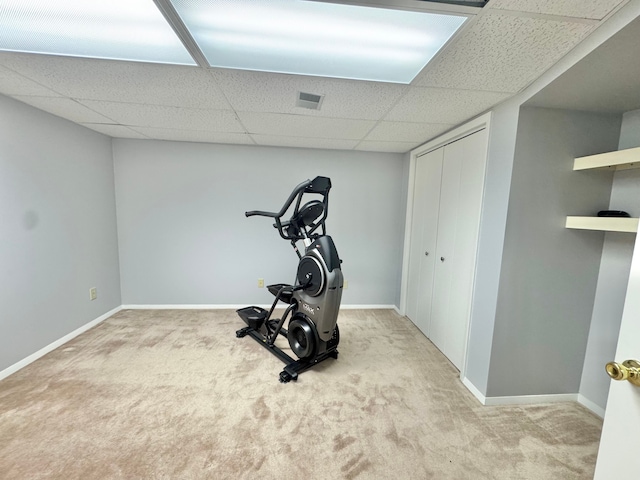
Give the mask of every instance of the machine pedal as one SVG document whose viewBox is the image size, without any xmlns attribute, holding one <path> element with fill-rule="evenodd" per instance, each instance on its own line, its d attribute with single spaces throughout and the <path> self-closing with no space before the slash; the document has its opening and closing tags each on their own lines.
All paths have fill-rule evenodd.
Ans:
<svg viewBox="0 0 640 480">
<path fill-rule="evenodd" d="M 260 329 L 268 315 L 268 311 L 260 307 L 254 306 L 249 306 L 236 311 L 238 314 L 249 327 L 256 330 Z"/>
<path fill-rule="evenodd" d="M 274 296 L 285 303 L 290 304 L 292 300 L 293 290 L 293 286 L 288 284 L 274 284 L 272 285 L 268 285 L 267 288 Z"/>
</svg>

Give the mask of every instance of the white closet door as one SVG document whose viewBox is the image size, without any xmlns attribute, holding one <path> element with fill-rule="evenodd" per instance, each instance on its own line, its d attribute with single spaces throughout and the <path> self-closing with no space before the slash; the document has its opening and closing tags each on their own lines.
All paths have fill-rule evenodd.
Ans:
<svg viewBox="0 0 640 480">
<path fill-rule="evenodd" d="M 463 166 L 461 171 L 459 187 L 457 229 L 454 248 L 455 252 L 452 268 L 454 281 L 451 293 L 454 297 L 450 309 L 451 320 L 448 331 L 447 347 L 450 359 L 458 369 L 462 369 L 466 352 L 476 266 L 482 203 L 484 188 L 486 157 L 488 137 L 486 130 L 482 130 L 458 142 L 451 144 L 452 150 L 457 150 L 456 155 L 463 157 Z"/>
<path fill-rule="evenodd" d="M 420 168 L 420 163 L 416 162 L 416 167 L 414 188 L 413 209 L 411 223 L 412 227 L 411 231 L 408 278 L 406 310 L 406 315 L 414 324 L 418 325 L 418 319 L 417 306 L 421 288 L 420 281 L 420 266 L 421 256 L 423 253 L 422 238 L 424 227 L 422 220 L 424 199 L 425 191 L 422 187 L 423 180 L 423 173 Z"/>
<path fill-rule="evenodd" d="M 423 207 L 422 222 L 424 226 L 422 237 L 422 252 L 420 263 L 420 293 L 417 304 L 418 321 L 417 325 L 426 336 L 430 337 L 431 325 L 431 316 L 435 273 L 438 226 L 440 211 L 441 179 L 442 175 L 444 150 L 441 148 L 418 158 L 424 177 L 423 187 L 425 191 Z"/>
<path fill-rule="evenodd" d="M 451 318 L 450 311 L 452 301 L 461 301 L 452 294 L 454 277 L 453 272 L 456 233 L 459 210 L 458 202 L 460 177 L 463 157 L 455 154 L 457 150 L 452 151 L 451 144 L 444 147 L 444 152 L 440 199 L 439 220 L 437 230 L 437 240 L 435 270 L 430 337 L 431 341 L 449 358 L 448 344 L 450 343 L 449 334 Z"/>
<path fill-rule="evenodd" d="M 414 197 L 409 263 L 409 278 L 407 293 L 407 315 L 420 329 L 450 360 L 459 369 L 463 368 L 465 357 L 475 274 L 476 254 L 482 203 L 487 144 L 487 133 L 484 129 L 417 158 L 416 163 Z"/>
<path fill-rule="evenodd" d="M 416 162 L 414 203 L 413 210 L 408 292 L 407 299 L 407 315 L 425 335 L 430 336 L 431 306 L 436 255 L 436 244 L 440 197 L 440 189 L 444 149 L 440 148 L 419 157 Z"/>
<path fill-rule="evenodd" d="M 432 319 L 432 340 L 458 369 L 462 369 L 465 357 L 476 261 L 477 246 L 483 193 L 487 143 L 487 130 L 482 130 L 450 144 L 445 147 L 437 249 L 438 263 L 436 270 Z"/>
</svg>

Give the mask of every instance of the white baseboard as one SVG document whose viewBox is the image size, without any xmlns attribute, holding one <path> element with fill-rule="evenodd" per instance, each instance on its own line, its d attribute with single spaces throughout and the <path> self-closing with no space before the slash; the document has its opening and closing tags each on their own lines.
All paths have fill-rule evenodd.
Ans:
<svg viewBox="0 0 640 480">
<path fill-rule="evenodd" d="M 546 395 L 533 395 L 513 396 L 491 397 L 486 397 L 484 405 L 490 406 L 505 405 L 520 405 L 541 404 L 570 402 L 578 402 L 578 394 L 548 394 Z"/>
<path fill-rule="evenodd" d="M 220 309 L 231 309 L 235 310 L 249 306 L 246 304 L 241 305 L 223 304 L 212 304 L 208 305 L 202 304 L 178 304 L 174 305 L 168 304 L 165 305 L 157 304 L 148 305 L 136 304 L 130 305 L 122 305 L 122 309 L 137 310 L 141 309 L 150 310 L 166 310 L 170 309 L 181 310 L 187 310 L 191 309 L 195 310 L 202 309 L 209 309 L 213 310 Z M 341 305 L 340 310 L 367 309 L 391 309 L 399 312 L 396 306 L 392 305 Z M 254 305 L 263 308 L 270 308 L 271 304 L 267 305 Z M 284 308 L 285 304 L 282 304 L 282 308 Z"/>
<path fill-rule="evenodd" d="M 129 305 L 122 305 L 122 310 L 215 310 L 228 309 L 235 310 L 249 306 L 246 304 L 242 305 L 222 304 L 133 304 Z M 270 308 L 272 305 L 251 305 L 263 308 Z"/>
<path fill-rule="evenodd" d="M 461 381 L 466 388 L 479 400 L 482 405 L 486 405 L 486 398 L 475 386 L 467 379 L 469 378 L 464 377 Z"/>
<path fill-rule="evenodd" d="M 489 406 L 510 405 L 520 405 L 543 404 L 569 402 L 576 402 L 581 404 L 601 417 L 604 415 L 604 410 L 599 407 L 581 395 L 577 394 L 559 394 L 537 395 L 512 396 L 492 397 L 486 397 L 466 377 L 461 380 L 465 386 L 479 401 L 483 405 Z"/>
<path fill-rule="evenodd" d="M 605 414 L 605 408 L 603 408 L 598 405 L 580 394 L 578 394 L 577 402 L 601 418 L 604 418 Z"/>
<path fill-rule="evenodd" d="M 393 305 L 341 305 L 340 308 L 342 310 L 368 309 L 384 309 L 386 310 L 395 309 L 397 308 Z"/>
<path fill-rule="evenodd" d="M 20 361 L 8 367 L 0 372 L 0 380 L 5 378 L 21 369 L 50 352 L 61 346 L 74 338 L 105 320 L 121 310 L 121 305 L 95 319 L 57 340 L 39 350 Z"/>
</svg>

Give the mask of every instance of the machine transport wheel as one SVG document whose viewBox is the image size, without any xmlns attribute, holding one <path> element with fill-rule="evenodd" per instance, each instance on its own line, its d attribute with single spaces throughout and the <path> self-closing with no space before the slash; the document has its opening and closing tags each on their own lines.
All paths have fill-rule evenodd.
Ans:
<svg viewBox="0 0 640 480">
<path fill-rule="evenodd" d="M 297 373 L 294 377 L 289 373 L 285 371 L 282 371 L 279 376 L 279 379 L 281 383 L 287 383 L 292 380 L 296 381 L 297 379 Z"/>
</svg>

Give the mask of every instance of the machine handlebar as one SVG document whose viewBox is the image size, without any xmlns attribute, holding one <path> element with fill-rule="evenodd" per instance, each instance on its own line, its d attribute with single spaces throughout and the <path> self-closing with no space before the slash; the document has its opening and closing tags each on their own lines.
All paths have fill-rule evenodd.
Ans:
<svg viewBox="0 0 640 480">
<path fill-rule="evenodd" d="M 256 211 L 248 211 L 244 213 L 246 217 L 257 216 L 273 217 L 274 218 L 278 216 L 278 213 L 274 212 Z"/>
<path fill-rule="evenodd" d="M 309 179 L 296 186 L 284 205 L 279 212 L 253 211 L 249 211 L 245 212 L 245 217 L 256 216 L 262 216 L 274 218 L 280 218 L 284 215 L 291 205 L 295 199 L 297 195 L 306 189 L 310 185 L 314 182 Z"/>
<path fill-rule="evenodd" d="M 294 241 L 305 238 L 307 234 L 311 235 L 318 227 L 322 227 L 323 234 L 325 234 L 325 229 L 324 222 L 326 218 L 328 210 L 328 194 L 331 187 L 331 180 L 327 177 L 317 177 L 312 180 L 308 179 L 295 187 L 283 205 L 279 212 L 258 211 L 258 210 L 244 212 L 246 217 L 259 216 L 274 218 L 275 222 L 274 226 L 278 231 L 280 235 L 283 239 Z M 308 232 L 301 230 L 298 216 L 310 211 L 310 204 L 314 204 L 312 208 L 322 217 L 313 224 L 308 223 L 311 227 Z M 305 193 L 316 194 L 320 194 L 323 198 L 322 202 L 318 201 L 307 204 L 301 209 L 301 201 L 302 197 Z M 290 220 L 282 222 L 281 219 L 289 209 L 295 200 L 296 202 L 293 214 Z M 316 205 L 321 204 L 319 208 Z M 292 223 L 296 223 L 295 227 Z"/>
</svg>

